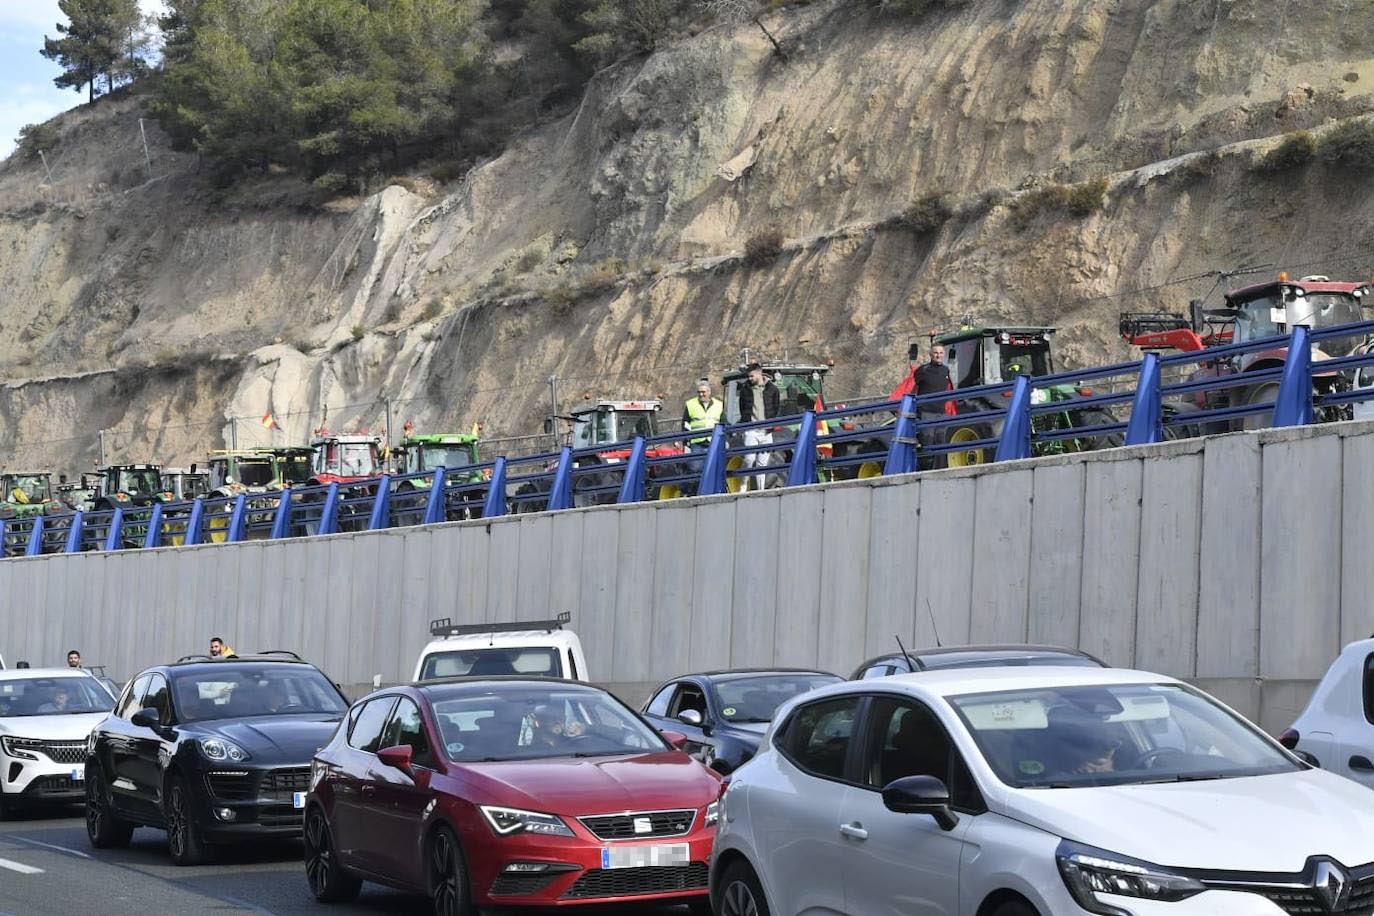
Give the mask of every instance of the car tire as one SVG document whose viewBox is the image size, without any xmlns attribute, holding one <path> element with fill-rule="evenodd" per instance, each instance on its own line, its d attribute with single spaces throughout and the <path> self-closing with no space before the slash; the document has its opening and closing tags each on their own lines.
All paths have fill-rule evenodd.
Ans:
<svg viewBox="0 0 1374 916">
<path fill-rule="evenodd" d="M 708 898 L 694 898 L 688 901 L 687 906 L 689 913 L 693 916 L 713 916 L 714 912 L 713 908 Z"/>
<path fill-rule="evenodd" d="M 1009 900 L 1000 904 L 997 908 L 992 911 L 991 916 L 1038 916 L 1037 911 L 1033 907 L 1021 900 Z"/>
<path fill-rule="evenodd" d="M 4 795 L 0 792 L 0 822 L 9 819 L 16 813 L 18 807 L 17 802 L 7 800 Z"/>
<path fill-rule="evenodd" d="M 165 801 L 165 816 L 168 840 L 169 854 L 174 864 L 182 867 L 203 864 L 207 858 L 207 850 L 192 809 L 190 788 L 185 779 L 175 775 L 170 782 Z"/>
<path fill-rule="evenodd" d="M 97 849 L 122 848 L 129 844 L 135 826 L 114 816 L 102 768 L 96 763 L 89 761 L 86 765 L 85 791 L 86 795 L 85 808 L 88 839 L 92 847 Z"/>
<path fill-rule="evenodd" d="M 322 811 L 314 806 L 306 816 L 304 828 L 304 858 L 307 880 L 316 899 L 322 903 L 342 903 L 354 901 L 360 893 L 362 881 L 345 870 L 339 862 L 330 827 Z"/>
<path fill-rule="evenodd" d="M 456 837 L 447 827 L 441 827 L 435 832 L 429 845 L 429 888 L 435 916 L 475 916 L 476 911 L 472 904 L 465 859 Z"/>
<path fill-rule="evenodd" d="M 718 900 L 716 911 L 717 916 L 770 916 L 771 912 L 759 880 L 751 867 L 745 861 L 736 861 L 728 867 L 720 882 Z"/>
</svg>

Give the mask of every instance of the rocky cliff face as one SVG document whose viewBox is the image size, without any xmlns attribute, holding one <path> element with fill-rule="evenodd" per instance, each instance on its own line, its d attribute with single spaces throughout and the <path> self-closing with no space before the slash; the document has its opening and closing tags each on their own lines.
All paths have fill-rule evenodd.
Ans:
<svg viewBox="0 0 1374 916">
<path fill-rule="evenodd" d="M 447 187 L 404 180 L 371 197 L 303 207 L 281 176 L 219 193 L 147 123 L 152 162 L 145 165 L 135 97 L 68 114 L 51 168 L 13 158 L 0 169 L 0 414 L 4 461 L 67 470 L 90 464 L 101 427 L 111 457 L 185 464 L 223 444 L 302 440 L 315 425 L 380 427 L 389 399 L 394 420 L 430 429 L 485 423 L 489 434 L 535 433 L 549 406 L 548 376 L 558 375 L 561 406 L 583 395 L 686 395 L 697 377 L 732 365 L 742 347 L 837 361 L 828 389 L 839 395 L 886 392 L 902 372 L 906 340 L 965 316 L 1059 324 L 1062 361 L 1072 366 L 1126 356 L 1115 330 L 1118 309 L 1180 307 L 1214 285 L 1202 272 L 1268 261 L 1299 273 L 1369 275 L 1367 177 L 1319 161 L 1282 172 L 1257 172 L 1255 162 L 1289 130 L 1328 131 L 1374 108 L 1374 54 L 1362 38 L 1374 25 L 1374 7 L 1351 0 L 985 0 L 911 20 L 843 0 L 770 12 L 762 21 L 781 43 L 785 59 L 754 24 L 713 29 L 598 74 L 575 113 L 523 136 L 503 154 Z M 1035 205 L 1045 184 L 1106 178 L 1104 205 L 1086 214 Z M 943 222 L 896 218 L 924 196 L 946 194 L 953 213 Z M 776 257 L 743 258 L 747 242 L 776 229 L 787 240 Z M 271 434 L 257 419 L 271 410 L 284 428 Z"/>
</svg>

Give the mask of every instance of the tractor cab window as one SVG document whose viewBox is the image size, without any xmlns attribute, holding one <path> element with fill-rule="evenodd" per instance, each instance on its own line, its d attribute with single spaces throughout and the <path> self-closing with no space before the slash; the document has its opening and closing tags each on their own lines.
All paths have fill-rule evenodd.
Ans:
<svg viewBox="0 0 1374 916">
<path fill-rule="evenodd" d="M 1316 293 L 1290 299 L 1287 308 L 1288 327 L 1303 324 L 1315 329 L 1362 321 L 1360 300 L 1351 295 L 1340 293 Z M 1329 355 L 1338 356 L 1351 353 L 1364 342 L 1363 334 L 1345 337 L 1331 338 L 1319 342 L 1319 347 Z"/>
<path fill-rule="evenodd" d="M 1234 339 L 1237 343 L 1285 334 L 1286 330 L 1284 323 L 1276 319 L 1282 315 L 1282 301 L 1275 295 L 1265 295 L 1237 304 L 1236 327 Z"/>
<path fill-rule="evenodd" d="M 984 383 L 980 356 L 981 338 L 974 337 L 968 339 L 946 344 L 946 360 L 955 389 L 960 389 L 977 386 Z"/>
<path fill-rule="evenodd" d="M 380 458 L 377 444 L 370 443 L 346 443 L 341 446 L 341 476 L 357 477 L 373 475 L 380 462 Z"/>
<path fill-rule="evenodd" d="M 238 465 L 238 483 L 251 487 L 265 487 L 273 481 L 274 475 L 271 459 L 246 459 L 240 461 Z"/>
<path fill-rule="evenodd" d="M 117 491 L 129 493 L 154 493 L 159 491 L 161 485 L 157 472 L 151 469 L 138 469 L 134 470 L 123 470 L 118 473 Z"/>
<path fill-rule="evenodd" d="M 463 445 L 426 445 L 412 451 L 417 456 L 419 466 L 414 470 L 432 470 L 439 467 L 450 469 L 466 467 L 474 463 L 470 448 Z"/>
<path fill-rule="evenodd" d="M 17 475 L 7 481 L 6 491 L 4 497 L 10 501 L 36 503 L 47 502 L 50 498 L 50 490 L 47 478 L 36 475 Z"/>
<path fill-rule="evenodd" d="M 311 476 L 310 458 L 303 454 L 284 456 L 279 460 L 280 474 L 283 481 L 291 483 L 303 483 L 308 482 Z"/>
<path fill-rule="evenodd" d="M 1052 373 L 1048 343 L 1042 340 L 1031 342 L 1028 338 L 1027 342 L 1013 342 L 999 345 L 1000 378 L 1003 382 L 1011 381 L 1018 375 L 1023 374 L 1034 377 L 1048 375 Z"/>
<path fill-rule="evenodd" d="M 314 468 L 316 472 L 322 474 L 335 472 L 339 464 L 339 443 L 329 443 L 322 449 L 317 449 L 314 454 Z"/>
<path fill-rule="evenodd" d="M 649 413 L 628 414 L 621 426 L 627 429 L 626 439 L 638 436 L 647 438 L 654 435 L 653 422 L 653 415 Z M 628 430 L 630 418 L 633 418 L 633 431 Z"/>
<path fill-rule="evenodd" d="M 598 410 L 593 412 L 578 415 L 574 428 L 574 447 L 586 447 L 616 441 L 616 414 L 611 410 Z"/>
</svg>

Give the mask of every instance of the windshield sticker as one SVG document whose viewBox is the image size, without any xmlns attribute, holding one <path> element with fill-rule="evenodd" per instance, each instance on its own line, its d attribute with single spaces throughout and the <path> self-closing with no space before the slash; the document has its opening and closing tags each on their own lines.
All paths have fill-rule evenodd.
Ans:
<svg viewBox="0 0 1374 916">
<path fill-rule="evenodd" d="M 735 715 L 738 710 L 734 707 L 726 707 L 722 710 L 723 716 L 730 717 Z"/>
<path fill-rule="evenodd" d="M 968 718 L 970 725 L 977 731 L 1038 729 L 1048 728 L 1048 720 L 1044 702 L 1039 699 L 1023 700 L 1003 700 L 963 706 L 963 710 Z"/>
<path fill-rule="evenodd" d="M 1037 776 L 1042 775 L 1045 771 L 1045 766 L 1041 761 L 1028 759 L 1020 761 L 1018 767 L 1021 773 L 1028 776 Z"/>
<path fill-rule="evenodd" d="M 451 742 L 446 745 L 446 747 L 450 755 L 454 755 L 461 754 L 465 749 L 465 745 L 460 742 Z"/>
</svg>

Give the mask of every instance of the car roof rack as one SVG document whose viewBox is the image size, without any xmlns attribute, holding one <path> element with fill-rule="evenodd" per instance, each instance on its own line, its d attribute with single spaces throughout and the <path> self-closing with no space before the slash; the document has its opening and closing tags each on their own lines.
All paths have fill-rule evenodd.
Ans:
<svg viewBox="0 0 1374 916">
<path fill-rule="evenodd" d="M 204 654 L 193 654 L 180 657 L 176 660 L 176 664 L 200 661 L 213 661 L 214 657 Z"/>
<path fill-rule="evenodd" d="M 450 618 L 439 618 L 430 621 L 430 632 L 432 636 L 443 637 L 509 632 L 516 632 L 540 630 L 551 632 L 562 627 L 570 622 L 572 613 L 565 611 L 559 613 L 555 618 L 543 620 L 465 624 L 454 624 Z"/>
<path fill-rule="evenodd" d="M 273 649 L 263 649 L 253 654 L 260 656 L 273 656 L 278 655 L 285 656 L 297 661 L 304 661 L 300 655 L 295 652 L 289 650 Z"/>
</svg>

